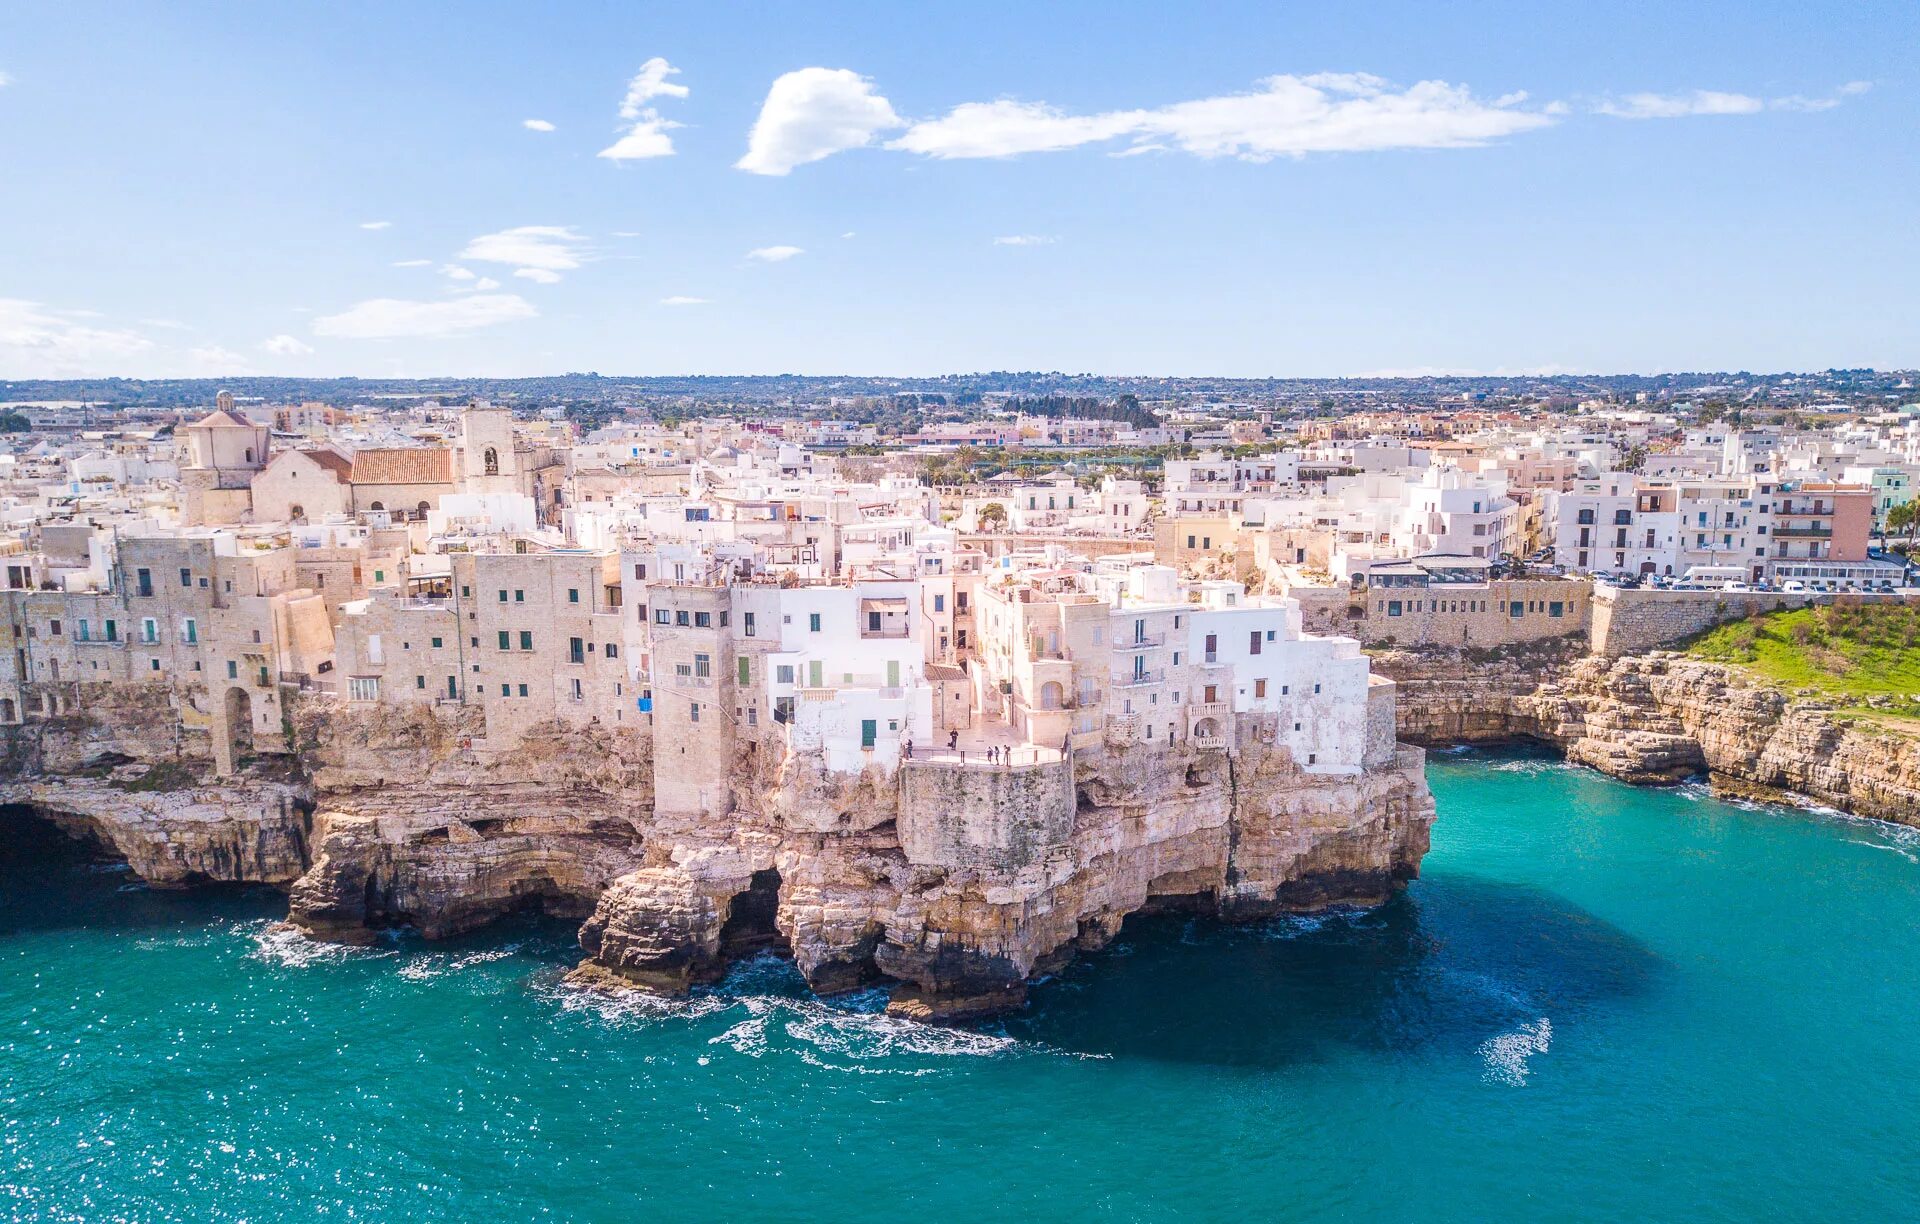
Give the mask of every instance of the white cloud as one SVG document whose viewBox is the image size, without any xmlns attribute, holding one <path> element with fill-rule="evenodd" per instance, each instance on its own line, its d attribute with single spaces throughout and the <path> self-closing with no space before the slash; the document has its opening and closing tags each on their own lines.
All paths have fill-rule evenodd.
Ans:
<svg viewBox="0 0 1920 1224">
<path fill-rule="evenodd" d="M 469 284 L 463 284 L 456 287 L 455 292 L 485 292 L 500 289 L 500 282 L 490 277 L 483 276 Z"/>
<path fill-rule="evenodd" d="M 12 76 L 6 72 L 0 70 L 0 87 L 4 87 L 8 85 L 12 84 L 13 80 Z"/>
<path fill-rule="evenodd" d="M 559 273 L 581 267 L 581 249 L 587 239 L 566 226 L 523 226 L 475 237 L 457 256 L 464 260 L 509 265 L 519 270 L 516 274 L 544 283 L 554 283 L 560 279 Z"/>
<path fill-rule="evenodd" d="M 675 295 L 661 299 L 660 304 L 666 306 L 688 306 L 709 304 L 709 299 L 692 296 Z"/>
<path fill-rule="evenodd" d="M 1873 87 L 1870 81 L 1853 81 L 1842 84 L 1827 96 L 1788 95 L 1764 99 L 1753 95 L 1699 89 L 1671 94 L 1644 92 L 1603 99 L 1592 107 L 1595 113 L 1623 119 L 1651 119 L 1730 115 L 1750 115 L 1768 111 L 1815 113 L 1835 109 L 1847 98 L 1865 93 Z"/>
<path fill-rule="evenodd" d="M 354 339 L 435 338 L 456 336 L 503 323 L 535 317 L 539 312 L 528 302 L 514 294 L 468 296 L 446 301 L 417 301 L 385 298 L 365 300 L 341 313 L 317 318 L 313 325 L 314 334 Z"/>
<path fill-rule="evenodd" d="M 804 253 L 803 248 L 789 245 L 778 245 L 753 249 L 747 253 L 747 258 L 767 262 L 784 262 Z"/>
<path fill-rule="evenodd" d="M 251 368 L 244 356 L 229 349 L 216 345 L 208 345 L 188 350 L 187 357 L 194 367 L 207 374 L 239 374 L 249 372 Z"/>
<path fill-rule="evenodd" d="M 857 235 L 855 231 L 847 231 L 840 234 L 841 239 L 846 240 L 855 238 Z"/>
<path fill-rule="evenodd" d="M 642 236 L 641 232 L 635 231 L 611 231 L 613 237 L 626 239 L 635 238 Z"/>
<path fill-rule="evenodd" d="M 314 352 L 312 347 L 294 336 L 286 334 L 279 334 L 263 340 L 259 346 L 263 351 L 276 356 L 299 356 L 308 355 Z"/>
<path fill-rule="evenodd" d="M 1359 73 L 1326 73 L 1306 76 L 1279 75 L 1263 79 L 1252 92 L 1199 99 L 1156 108 L 1073 115 L 1042 104 L 1008 100 L 962 104 L 941 118 L 916 123 L 887 147 L 944 159 L 998 157 L 1066 149 L 1128 137 L 1134 142 L 1128 153 L 1177 149 L 1204 157 L 1230 156 L 1254 162 L 1319 153 L 1470 147 L 1553 124 L 1553 114 L 1521 107 L 1527 95 L 1514 93 L 1491 99 L 1478 98 L 1466 87 L 1430 79 L 1401 89 L 1376 76 Z"/>
<path fill-rule="evenodd" d="M 1758 113 L 1765 108 L 1764 100 L 1749 95 L 1697 89 L 1689 92 L 1676 94 L 1637 93 L 1602 101 L 1594 108 L 1597 113 L 1623 119 L 1672 118 L 1705 115 L 1737 115 Z"/>
<path fill-rule="evenodd" d="M 529 118 L 522 121 L 523 128 L 536 132 L 549 133 L 556 130 L 556 125 L 547 120 L 535 118 Z"/>
<path fill-rule="evenodd" d="M 398 268 L 414 268 L 430 266 L 433 261 L 422 258 L 397 261 L 393 262 L 391 266 Z"/>
<path fill-rule="evenodd" d="M 393 222 L 385 220 L 378 220 L 360 223 L 360 228 L 367 230 L 374 231 L 383 230 L 391 227 Z"/>
<path fill-rule="evenodd" d="M 869 145 L 877 134 L 905 126 L 886 98 L 874 92 L 872 83 L 852 70 L 811 67 L 786 73 L 774 80 L 749 137 L 747 153 L 734 165 L 739 169 L 762 175 L 786 175 L 796 166 L 816 161 L 841 151 Z"/>
<path fill-rule="evenodd" d="M 476 274 L 469 269 L 456 265 L 449 264 L 442 267 L 440 271 L 449 278 L 460 281 L 471 281 L 476 279 Z"/>
<path fill-rule="evenodd" d="M 997 246 L 1028 246 L 1049 245 L 1056 241 L 1054 237 L 1025 234 L 1020 235 L 998 236 L 993 239 L 993 244 Z"/>
<path fill-rule="evenodd" d="M 143 358 L 155 348 L 152 341 L 135 331 L 92 327 L 74 322 L 70 315 L 28 300 L 0 298 L 0 377 L 61 377 L 127 369 L 131 358 Z"/>
<path fill-rule="evenodd" d="M 668 131 L 681 125 L 662 116 L 649 102 L 656 97 L 686 98 L 690 92 L 687 86 L 671 82 L 668 78 L 680 72 L 665 59 L 657 56 L 646 61 L 630 82 L 619 109 L 620 117 L 630 124 L 616 142 L 596 155 L 614 161 L 639 160 L 673 155 L 675 149 Z"/>
</svg>

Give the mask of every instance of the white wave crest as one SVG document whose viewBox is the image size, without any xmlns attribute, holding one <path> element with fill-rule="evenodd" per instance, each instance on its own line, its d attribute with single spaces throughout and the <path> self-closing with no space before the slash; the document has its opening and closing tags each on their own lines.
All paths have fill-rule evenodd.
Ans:
<svg viewBox="0 0 1920 1224">
<path fill-rule="evenodd" d="M 399 968 L 398 975 L 411 981 L 426 981 L 476 965 L 505 959 L 518 951 L 521 945 L 514 943 L 495 948 L 477 951 L 458 956 L 439 954 L 427 954 L 416 957 Z"/>
<path fill-rule="evenodd" d="M 1478 1052 L 1486 1066 L 1482 1076 L 1486 1081 L 1517 1087 L 1525 1085 L 1530 1075 L 1530 1058 L 1548 1051 L 1552 1035 L 1552 1027 L 1548 1018 L 1542 1017 L 1536 1021 L 1520 1025 L 1516 1030 L 1495 1036 L 1481 1045 Z"/>
<path fill-rule="evenodd" d="M 347 945 L 313 940 L 288 923 L 261 920 L 236 925 L 235 932 L 249 939 L 255 945 L 248 958 L 284 968 L 305 968 L 317 965 L 342 963 L 353 959 L 378 959 L 397 955 L 397 950 Z"/>
</svg>

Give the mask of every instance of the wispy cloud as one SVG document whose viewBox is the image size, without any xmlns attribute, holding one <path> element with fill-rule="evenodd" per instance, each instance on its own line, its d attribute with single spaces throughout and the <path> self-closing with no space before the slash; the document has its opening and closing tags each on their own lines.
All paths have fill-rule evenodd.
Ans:
<svg viewBox="0 0 1920 1224">
<path fill-rule="evenodd" d="M 189 349 L 186 355 L 191 366 L 198 371 L 210 375 L 231 375 L 251 372 L 251 366 L 244 355 L 218 345 L 206 345 Z"/>
<path fill-rule="evenodd" d="M 393 223 L 388 220 L 374 220 L 360 223 L 360 229 L 372 231 L 384 230 L 391 227 Z"/>
<path fill-rule="evenodd" d="M 769 263 L 784 262 L 804 253 L 804 248 L 788 245 L 777 245 L 750 250 L 746 258 Z"/>
<path fill-rule="evenodd" d="M 314 352 L 312 347 L 294 336 L 287 334 L 279 334 L 261 341 L 259 346 L 263 351 L 273 355 L 287 357 L 308 355 Z"/>
<path fill-rule="evenodd" d="M 10 74 L 4 71 L 0 71 L 0 87 L 5 87 L 12 84 L 14 79 Z"/>
<path fill-rule="evenodd" d="M 872 82 L 851 70 L 811 67 L 785 73 L 774 81 L 749 136 L 748 150 L 734 165 L 739 169 L 759 175 L 784 176 L 794 168 L 845 150 L 867 146 L 879 133 L 900 128 L 904 123 L 886 98 L 876 93 Z"/>
<path fill-rule="evenodd" d="M 1175 149 L 1204 157 L 1232 157 L 1256 162 L 1321 153 L 1472 147 L 1551 125 L 1556 117 L 1544 109 L 1526 107 L 1527 95 L 1520 91 L 1489 99 L 1478 96 L 1465 86 L 1432 79 L 1402 88 L 1365 73 L 1325 73 L 1306 76 L 1276 75 L 1258 82 L 1255 90 L 1145 109 L 1073 114 L 1043 104 L 1006 100 L 962 104 L 940 118 L 915 124 L 887 146 L 939 159 L 988 158 L 1055 151 L 1125 139 L 1133 143 L 1130 152 Z"/>
<path fill-rule="evenodd" d="M 457 257 L 463 260 L 507 265 L 519 269 L 515 274 L 540 283 L 553 283 L 560 279 L 560 273 L 580 268 L 586 238 L 568 226 L 521 226 L 477 237 L 471 240 Z"/>
<path fill-rule="evenodd" d="M 58 377 L 126 370 L 132 358 L 146 360 L 155 347 L 150 339 L 132 330 L 94 327 L 75 321 L 72 315 L 30 300 L 0 298 L 0 374 L 12 377 Z"/>
<path fill-rule="evenodd" d="M 1049 245 L 1056 241 L 1055 237 L 1025 234 L 994 237 L 992 245 L 1017 247 Z"/>
<path fill-rule="evenodd" d="M 1845 98 L 1862 94 L 1871 89 L 1871 82 L 1853 81 L 1839 86 L 1831 94 L 1820 97 L 1793 95 L 1765 98 L 1749 94 L 1701 89 L 1671 93 L 1642 92 L 1602 99 L 1592 105 L 1593 112 L 1611 117 L 1634 120 L 1758 114 L 1766 111 L 1817 112 L 1830 110 L 1842 104 Z"/>
<path fill-rule="evenodd" d="M 660 305 L 677 307 L 709 304 L 709 299 L 692 296 L 675 295 L 660 299 Z"/>
<path fill-rule="evenodd" d="M 398 268 L 415 268 L 431 266 L 432 260 L 421 258 L 417 259 L 410 259 L 393 262 L 391 266 Z"/>
<path fill-rule="evenodd" d="M 313 325 L 314 334 L 352 339 L 441 338 L 457 336 L 505 323 L 535 317 L 539 312 L 529 303 L 513 293 L 469 296 L 440 301 L 421 301 L 384 298 L 365 300 L 340 313 L 316 318 Z"/>
<path fill-rule="evenodd" d="M 616 161 L 635 160 L 671 156 L 675 151 L 668 131 L 681 125 L 663 117 L 651 103 L 653 99 L 661 97 L 684 98 L 690 93 L 687 86 L 668 80 L 680 72 L 665 59 L 657 56 L 647 60 L 630 82 L 619 109 L 620 116 L 629 126 L 615 143 L 600 151 L 596 156 Z"/>
<path fill-rule="evenodd" d="M 529 118 L 522 121 L 523 128 L 535 132 L 548 133 L 556 131 L 556 125 L 549 121 L 537 118 Z"/>
</svg>

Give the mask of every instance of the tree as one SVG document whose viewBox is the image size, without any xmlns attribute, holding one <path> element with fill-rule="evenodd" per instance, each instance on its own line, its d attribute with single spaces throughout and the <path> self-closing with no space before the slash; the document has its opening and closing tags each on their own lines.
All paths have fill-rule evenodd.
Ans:
<svg viewBox="0 0 1920 1224">
<path fill-rule="evenodd" d="M 1887 531 L 1889 535 L 1905 533 L 1911 548 L 1917 531 L 1920 531 L 1920 502 L 1908 501 L 1890 508 L 1887 515 Z"/>
</svg>

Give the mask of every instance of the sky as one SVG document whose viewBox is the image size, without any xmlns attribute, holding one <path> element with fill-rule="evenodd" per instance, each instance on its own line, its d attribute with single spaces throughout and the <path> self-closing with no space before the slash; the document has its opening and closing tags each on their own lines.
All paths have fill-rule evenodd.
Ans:
<svg viewBox="0 0 1920 1224">
<path fill-rule="evenodd" d="M 1068 3 L 154 3 L 11 0 L 0 26 L 0 377 L 305 375 L 383 377 L 770 373 L 916 375 L 989 370 L 1278 377 L 1472 372 L 1631 372 L 1920 366 L 1920 4 L 1586 4 Z"/>
</svg>

